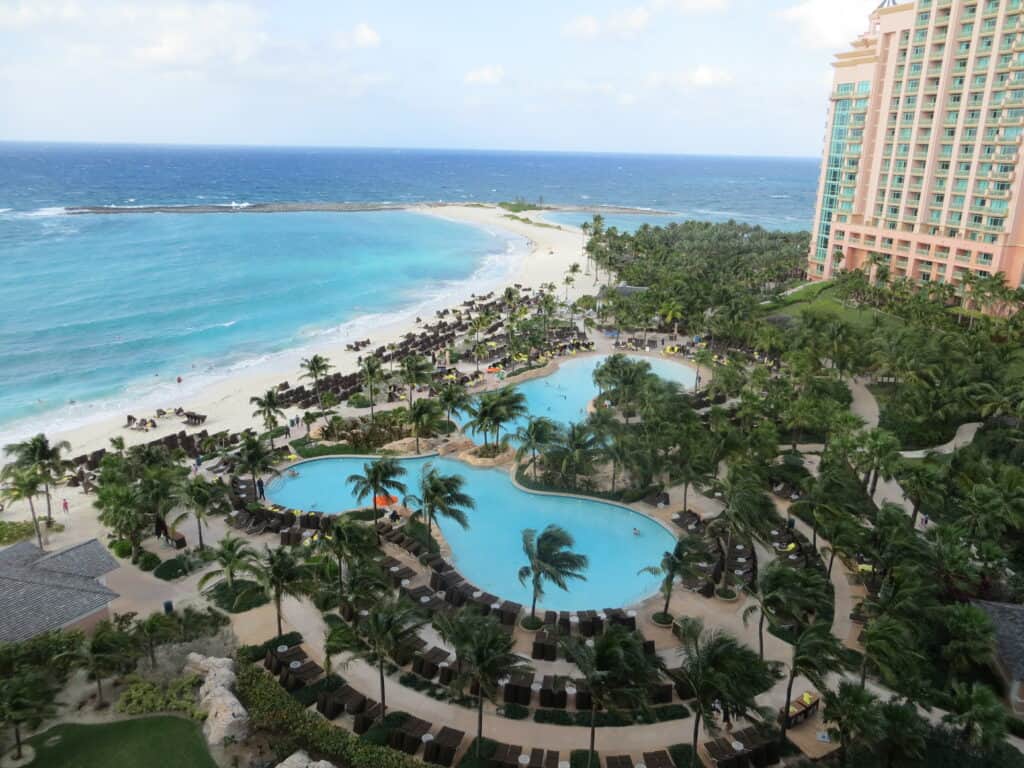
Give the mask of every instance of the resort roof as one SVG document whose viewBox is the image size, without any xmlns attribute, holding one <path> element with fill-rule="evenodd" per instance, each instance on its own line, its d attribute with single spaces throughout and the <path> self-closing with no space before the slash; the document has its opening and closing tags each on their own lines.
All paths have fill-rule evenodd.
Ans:
<svg viewBox="0 0 1024 768">
<path fill-rule="evenodd" d="M 1024 605 L 980 601 L 974 603 L 988 614 L 995 628 L 997 653 L 1001 665 L 1006 673 L 1013 680 L 1024 680 Z"/>
<path fill-rule="evenodd" d="M 52 553 L 44 553 L 35 544 L 25 541 L 0 551 L 0 641 L 17 641 L 27 639 L 46 631 L 60 628 L 102 608 L 119 595 L 96 580 L 119 567 L 100 541 L 92 540 Z"/>
</svg>

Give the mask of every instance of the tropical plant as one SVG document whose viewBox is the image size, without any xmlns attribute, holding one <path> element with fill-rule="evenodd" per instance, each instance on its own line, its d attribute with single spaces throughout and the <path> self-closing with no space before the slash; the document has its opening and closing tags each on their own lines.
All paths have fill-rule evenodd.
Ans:
<svg viewBox="0 0 1024 768">
<path fill-rule="evenodd" d="M 39 549 L 44 550 L 42 534 L 37 517 L 34 505 L 34 500 L 42 491 L 41 487 L 42 482 L 35 468 L 31 467 L 16 467 L 11 471 L 5 471 L 4 475 L 5 485 L 0 491 L 0 497 L 8 504 L 23 502 L 27 502 L 29 507 Z"/>
<path fill-rule="evenodd" d="M 465 412 L 471 400 L 465 386 L 455 381 L 446 381 L 437 392 L 437 401 L 445 412 L 447 422 L 454 425 L 453 416 Z"/>
<path fill-rule="evenodd" d="M 955 604 L 943 608 L 943 625 L 947 633 L 946 641 L 942 647 L 941 653 L 949 668 L 949 682 L 961 679 L 974 667 L 982 667 L 991 663 L 995 650 L 995 630 L 987 614 L 979 607 L 969 604 Z"/>
<path fill-rule="evenodd" d="M 409 420 L 415 439 L 415 450 L 418 455 L 420 451 L 420 438 L 433 436 L 440 430 L 443 422 L 441 406 L 437 401 L 429 399 L 422 399 L 410 404 L 408 415 Z"/>
<path fill-rule="evenodd" d="M 35 729 L 44 719 L 54 716 L 56 710 L 54 703 L 55 690 L 46 676 L 37 670 L 25 670 L 8 677 L 0 688 L 0 722 L 13 730 L 15 742 L 14 761 L 20 761 L 23 755 L 21 730 L 25 725 Z"/>
<path fill-rule="evenodd" d="M 954 683 L 951 711 L 943 717 L 943 721 L 957 729 L 962 742 L 973 747 L 988 748 L 1001 741 L 1006 733 L 1006 713 L 1004 705 L 992 689 L 983 683 L 975 682 L 969 685 L 965 683 Z"/>
<path fill-rule="evenodd" d="M 841 681 L 836 691 L 825 690 L 823 721 L 830 726 L 830 733 L 840 743 L 839 758 L 841 766 L 846 766 L 848 762 L 850 747 L 857 742 L 872 745 L 882 736 L 884 727 L 882 713 L 877 700 L 874 695 L 862 687 L 846 681 Z"/>
<path fill-rule="evenodd" d="M 430 383 L 433 371 L 433 367 L 429 359 L 420 355 L 409 355 L 400 360 L 399 374 L 402 381 L 408 388 L 408 403 L 411 408 L 413 403 L 414 391 L 416 387 Z"/>
<path fill-rule="evenodd" d="M 319 407 L 319 411 L 323 414 L 324 406 L 321 391 L 321 383 L 333 367 L 327 357 L 317 354 L 313 354 L 310 358 L 306 358 L 301 361 L 300 366 L 303 371 L 301 378 L 305 379 L 312 380 Z"/>
<path fill-rule="evenodd" d="M 821 691 L 826 689 L 825 679 L 828 674 L 841 668 L 841 656 L 842 650 L 838 640 L 832 635 L 830 624 L 820 621 L 805 628 L 797 636 L 793 642 L 780 729 L 780 744 L 784 744 L 789 724 L 788 710 L 792 699 L 794 683 L 798 676 L 802 676 Z"/>
<path fill-rule="evenodd" d="M 97 625 L 91 635 L 79 636 L 77 645 L 57 656 L 54 661 L 66 662 L 71 666 L 85 670 L 94 680 L 97 688 L 97 703 L 104 706 L 102 681 L 123 667 L 132 654 L 131 644 L 127 635 L 116 629 L 110 621 L 104 620 Z"/>
<path fill-rule="evenodd" d="M 372 605 L 360 621 L 357 630 L 346 624 L 340 625 L 330 633 L 327 644 L 329 653 L 348 650 L 352 656 L 377 666 L 380 687 L 381 721 L 386 715 L 385 663 L 388 657 L 394 657 L 407 648 L 417 638 L 419 629 L 428 622 L 404 596 L 386 598 Z"/>
<path fill-rule="evenodd" d="M 214 560 L 219 567 L 204 574 L 198 582 L 199 589 L 203 589 L 207 584 L 222 579 L 226 582 L 228 589 L 234 593 L 235 578 L 238 574 L 248 572 L 258 559 L 258 555 L 245 539 L 227 533 L 214 550 Z"/>
<path fill-rule="evenodd" d="M 666 617 L 670 615 L 669 610 L 674 587 L 677 579 L 689 579 L 698 577 L 701 572 L 697 564 L 708 556 L 698 539 L 688 536 L 682 536 L 677 540 L 673 549 L 663 553 L 660 563 L 656 566 L 652 566 L 642 569 L 639 573 L 648 573 L 662 577 L 661 591 L 665 598 L 662 614 Z"/>
<path fill-rule="evenodd" d="M 766 623 L 774 625 L 784 621 L 792 622 L 798 627 L 806 626 L 820 607 L 827 604 L 830 597 L 829 586 L 820 572 L 811 568 L 792 568 L 777 560 L 760 572 L 756 589 L 752 594 L 755 604 L 744 609 L 743 620 L 745 624 L 756 612 L 759 616 L 758 625 L 759 655 L 764 660 L 764 631 Z"/>
<path fill-rule="evenodd" d="M 567 591 L 569 579 L 585 580 L 583 573 L 588 567 L 588 558 L 570 550 L 575 544 L 574 538 L 564 529 L 551 523 L 538 537 L 535 529 L 527 529 L 522 532 L 523 548 L 528 564 L 519 569 L 518 576 L 520 583 L 524 585 L 530 581 L 532 592 L 530 619 L 535 619 L 537 602 L 544 594 L 544 582 L 550 582 L 561 589 Z"/>
<path fill-rule="evenodd" d="M 373 550 L 373 536 L 366 526 L 346 515 L 339 515 L 334 518 L 330 529 L 317 538 L 316 545 L 318 553 L 331 559 L 335 562 L 338 582 L 338 599 L 339 605 L 346 597 L 346 571 L 355 562 L 367 557 Z"/>
<path fill-rule="evenodd" d="M 419 495 L 408 497 L 406 504 L 412 503 L 421 506 L 420 515 L 427 520 L 427 532 L 428 540 L 432 535 L 432 527 L 440 517 L 452 520 L 464 529 L 469 527 L 467 511 L 476 507 L 473 498 L 464 492 L 465 478 L 459 475 L 442 475 L 430 461 L 422 467 L 419 485 Z"/>
<path fill-rule="evenodd" d="M 208 518 L 211 512 L 221 508 L 225 498 L 225 486 L 218 483 L 211 483 L 201 476 L 185 477 L 174 489 L 175 501 L 186 510 L 173 521 L 175 527 L 189 516 L 190 512 L 197 524 L 198 546 L 200 550 L 204 550 L 203 528 L 208 526 Z"/>
<path fill-rule="evenodd" d="M 752 466 L 738 463 L 731 466 L 725 479 L 717 484 L 724 506 L 722 512 L 708 524 L 707 529 L 710 534 L 718 536 L 726 556 L 733 552 L 734 541 L 751 538 L 758 527 L 759 516 L 768 502 L 765 493 L 760 485 L 757 473 Z M 726 588 L 729 571 L 723 568 L 720 585 L 720 589 Z"/>
<path fill-rule="evenodd" d="M 378 497 L 389 495 L 393 492 L 406 494 L 406 486 L 399 478 L 406 474 L 405 468 L 396 460 L 389 458 L 381 458 L 372 462 L 363 464 L 363 474 L 353 474 L 348 477 L 346 482 L 351 485 L 355 496 L 362 503 L 367 497 L 371 497 L 375 523 L 378 519 L 379 513 Z M 380 534 L 378 530 L 377 535 L 378 545 L 380 541 Z"/>
<path fill-rule="evenodd" d="M 860 672 L 860 686 L 865 688 L 868 671 L 877 672 L 884 682 L 892 686 L 908 684 L 914 675 L 916 663 L 921 661 L 922 657 L 915 649 L 916 644 L 914 635 L 908 626 L 898 618 L 888 615 L 882 615 L 869 621 L 860 637 L 863 648 Z"/>
<path fill-rule="evenodd" d="M 623 707 L 636 710 L 644 710 L 648 689 L 659 680 L 664 666 L 659 657 L 646 655 L 641 637 L 635 632 L 621 625 L 612 625 L 590 644 L 577 637 L 563 638 L 562 645 L 566 658 L 571 659 L 588 685 L 591 698 L 589 745 L 587 763 L 588 768 L 592 766 L 595 753 L 596 717 L 599 710 L 615 712 Z"/>
<path fill-rule="evenodd" d="M 177 631 L 177 622 L 169 615 L 162 613 L 153 613 L 148 618 L 136 620 L 132 628 L 132 635 L 145 652 L 150 662 L 151 669 L 156 669 L 156 646 L 174 637 Z"/>
<path fill-rule="evenodd" d="M 254 593 L 263 594 L 273 602 L 276 616 L 277 636 L 283 636 L 282 603 L 284 596 L 300 598 L 310 595 L 316 587 L 309 566 L 301 561 L 290 548 L 280 547 L 275 549 L 265 546 L 264 554 L 248 564 L 246 570 L 253 578 L 254 584 L 241 592 L 236 601 L 240 602 Z"/>
<path fill-rule="evenodd" d="M 275 462 L 273 453 L 267 449 L 263 442 L 256 435 L 245 433 L 237 453 L 237 466 L 240 471 L 247 473 L 251 476 L 253 487 L 256 488 L 258 476 L 268 474 L 275 476 L 279 474 L 275 467 Z"/>
<path fill-rule="evenodd" d="M 262 397 L 254 396 L 250 398 L 250 404 L 255 405 L 256 409 L 253 413 L 253 417 L 260 417 L 263 421 L 264 427 L 268 434 L 271 451 L 274 451 L 274 432 L 279 422 L 285 416 L 280 398 L 276 389 L 268 389 Z"/>
<path fill-rule="evenodd" d="M 69 466 L 63 455 L 71 450 L 71 445 L 67 440 L 51 443 L 45 434 L 39 433 L 29 439 L 5 446 L 3 451 L 14 457 L 13 466 L 34 469 L 42 484 L 46 498 L 47 522 L 52 521 L 52 510 L 51 487 L 57 483 Z"/>
<path fill-rule="evenodd" d="M 538 464 L 537 459 L 539 454 L 544 452 L 556 440 L 558 432 L 558 424 L 546 417 L 530 417 L 525 425 L 519 427 L 515 435 L 518 446 L 516 453 L 516 460 L 521 463 L 523 458 L 529 454 L 534 480 L 537 481 Z"/>
<path fill-rule="evenodd" d="M 901 764 L 918 762 L 925 753 L 929 724 L 918 711 L 916 705 L 909 701 L 900 702 L 894 699 L 881 704 L 882 726 L 880 745 L 886 759 L 886 768 L 891 768 L 898 760 Z"/>
</svg>

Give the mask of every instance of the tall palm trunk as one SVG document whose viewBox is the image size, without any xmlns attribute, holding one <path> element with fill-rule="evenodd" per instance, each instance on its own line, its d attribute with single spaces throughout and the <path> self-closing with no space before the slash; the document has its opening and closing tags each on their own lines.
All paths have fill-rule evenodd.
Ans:
<svg viewBox="0 0 1024 768">
<path fill-rule="evenodd" d="M 46 499 L 46 515 L 47 523 L 51 524 L 53 520 L 52 516 L 51 501 L 51 494 L 49 481 L 44 482 L 44 491 Z"/>
<path fill-rule="evenodd" d="M 784 745 L 786 740 L 786 734 L 788 730 L 789 704 L 792 698 L 792 692 L 796 676 L 796 671 L 791 668 L 786 690 L 786 696 L 784 701 L 780 726 L 780 737 L 779 742 L 780 746 Z"/>
<path fill-rule="evenodd" d="M 196 517 L 197 523 L 198 545 L 201 552 L 205 548 L 202 530 L 202 518 Z"/>
<path fill-rule="evenodd" d="M 377 494 L 376 489 L 374 489 L 373 504 L 373 517 L 375 525 L 374 526 L 376 534 L 376 540 L 378 547 L 381 545 L 381 535 L 379 526 L 377 524 L 379 521 L 379 515 L 377 501 Z"/>
<path fill-rule="evenodd" d="M 30 512 L 37 538 L 38 545 L 40 550 L 44 550 L 43 540 L 41 535 L 41 531 L 34 507 L 33 499 L 29 496 L 28 500 L 30 508 Z"/>
<path fill-rule="evenodd" d="M 593 764 L 594 753 L 596 734 L 596 716 L 597 706 L 596 702 L 592 700 L 590 723 L 590 728 L 589 749 L 587 763 L 588 768 L 592 768 Z"/>
<path fill-rule="evenodd" d="M 102 679 L 98 672 L 94 672 L 97 689 L 97 703 L 101 705 L 104 703 L 103 698 Z"/>
<path fill-rule="evenodd" d="M 15 760 L 22 760 L 22 744 L 20 730 L 20 724 L 15 722 L 14 727 L 14 731 L 16 743 L 16 749 Z"/>
<path fill-rule="evenodd" d="M 280 591 L 275 591 L 274 597 L 274 601 L 276 613 L 277 634 L 278 638 L 283 637 L 282 610 L 281 606 L 282 598 Z"/>
<path fill-rule="evenodd" d="M 765 614 L 765 610 L 762 604 L 760 612 L 760 616 L 758 629 L 759 647 L 759 654 L 762 661 L 764 660 L 764 634 Z"/>
<path fill-rule="evenodd" d="M 481 748 L 481 744 L 483 736 L 483 696 L 481 691 L 481 694 L 477 696 L 477 728 L 476 757 L 480 759 Z"/>
<path fill-rule="evenodd" d="M 384 658 L 383 654 L 379 654 L 378 669 L 380 689 L 381 713 L 381 721 L 383 722 L 386 715 L 386 696 L 385 677 Z"/>
<path fill-rule="evenodd" d="M 694 755 L 698 755 L 698 745 L 700 724 L 702 718 L 700 710 L 696 710 L 694 717 L 694 724 L 692 736 L 692 746 Z"/>
</svg>

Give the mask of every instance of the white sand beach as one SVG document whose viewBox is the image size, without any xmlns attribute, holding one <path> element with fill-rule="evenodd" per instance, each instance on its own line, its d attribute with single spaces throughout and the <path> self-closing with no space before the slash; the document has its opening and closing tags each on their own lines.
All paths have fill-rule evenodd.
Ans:
<svg viewBox="0 0 1024 768">
<path fill-rule="evenodd" d="M 549 282 L 559 285 L 559 296 L 565 296 L 561 281 L 572 262 L 584 263 L 581 232 L 578 228 L 565 226 L 559 228 L 543 224 L 538 214 L 521 214 L 514 218 L 497 206 L 422 205 L 409 210 L 524 238 L 529 242 L 528 248 L 508 278 L 480 282 L 466 281 L 466 295 L 449 297 L 443 304 L 454 306 L 471 297 L 501 290 L 507 285 L 516 283 L 534 288 Z M 209 416 L 202 428 L 188 428 L 189 433 L 205 429 L 210 433 L 226 430 L 237 431 L 254 425 L 249 397 L 260 394 L 286 380 L 294 384 L 300 380 L 299 360 L 313 353 L 327 356 L 338 371 L 356 371 L 360 353 L 345 350 L 345 345 L 356 339 L 337 336 L 318 346 L 275 356 L 265 363 L 247 368 L 174 402 L 163 403 L 161 407 L 170 410 L 178 406 Z M 140 418 L 153 418 L 152 404 L 140 404 L 117 416 L 105 416 L 66 431 L 44 430 L 51 440 L 67 440 L 71 445 L 70 456 L 109 447 L 110 437 L 122 436 L 128 446 L 153 440 L 184 429 L 180 418 L 172 417 L 157 420 L 157 428 L 146 432 L 125 429 L 125 415 L 130 413 Z M 372 348 L 399 340 L 404 334 L 418 330 L 412 316 L 385 323 L 369 331 L 361 330 L 358 338 L 372 338 Z M 594 290 L 592 282 L 581 275 L 568 294 L 572 298 Z M 0 445 L 25 435 L 3 434 Z M 434 317 L 423 315 L 423 322 L 430 322 Z M 315 325 L 317 318 L 310 317 L 310 323 Z M 434 310 L 445 308 L 439 304 Z"/>
</svg>

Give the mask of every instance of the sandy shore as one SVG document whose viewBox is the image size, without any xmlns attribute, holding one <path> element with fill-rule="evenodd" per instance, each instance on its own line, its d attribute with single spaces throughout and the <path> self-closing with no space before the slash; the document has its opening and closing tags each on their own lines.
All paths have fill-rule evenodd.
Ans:
<svg viewBox="0 0 1024 768">
<path fill-rule="evenodd" d="M 501 290 L 508 284 L 517 283 L 535 288 L 549 281 L 559 286 L 559 296 L 564 296 L 563 277 L 572 262 L 584 263 L 580 229 L 566 226 L 558 228 L 530 223 L 531 214 L 509 219 L 505 210 L 492 206 L 424 206 L 410 208 L 410 210 L 524 238 L 529 242 L 528 249 L 509 277 L 487 283 L 466 284 L 466 295 L 452 297 L 445 303 L 454 306 L 469 298 L 474 291 L 478 295 Z M 211 433 L 227 429 L 235 431 L 256 425 L 248 399 L 286 380 L 294 385 L 299 381 L 301 357 L 314 353 L 326 355 L 338 371 L 344 372 L 357 370 L 359 353 L 345 351 L 345 344 L 356 339 L 338 336 L 318 347 L 277 355 L 265 363 L 248 368 L 181 398 L 181 402 L 163 403 L 164 408 L 181 406 L 185 409 L 209 415 L 203 427 Z M 153 416 L 153 407 L 141 404 L 117 416 L 105 417 L 65 431 L 45 431 L 50 439 L 70 441 L 72 456 L 108 447 L 111 436 L 122 436 L 128 446 L 150 441 L 185 428 L 177 417 L 157 420 L 157 429 L 144 432 L 124 429 L 125 415 L 130 413 L 140 418 Z M 405 333 L 418 331 L 414 318 L 384 322 L 370 331 L 359 330 L 359 338 L 371 337 L 373 347 L 399 340 Z M 573 298 L 593 289 L 592 280 L 581 275 L 568 294 Z M 0 445 L 25 435 L 4 433 Z M 298 409 L 290 409 L 288 415 L 299 415 Z M 424 315 L 424 323 L 435 319 Z M 312 325 L 318 318 L 308 318 Z M 200 431 L 189 427 L 189 433 Z"/>
</svg>

